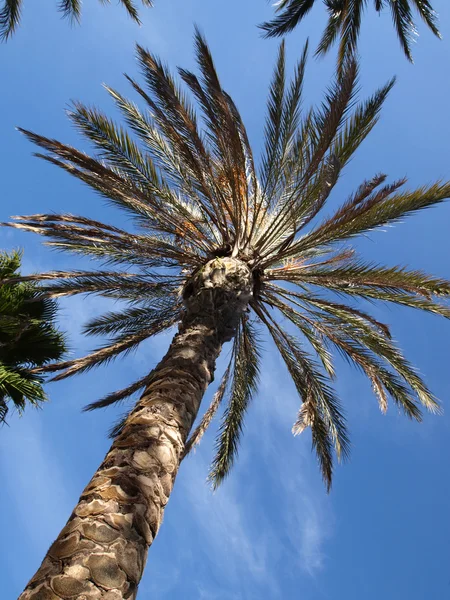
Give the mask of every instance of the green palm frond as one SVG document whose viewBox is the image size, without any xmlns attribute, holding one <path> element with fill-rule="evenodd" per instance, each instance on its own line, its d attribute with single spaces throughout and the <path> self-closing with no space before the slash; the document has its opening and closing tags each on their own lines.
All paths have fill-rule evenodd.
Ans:
<svg viewBox="0 0 450 600">
<path fill-rule="evenodd" d="M 367 0 L 347 0 L 341 3 L 342 9 L 337 11 L 342 13 L 342 20 L 340 26 L 340 39 L 338 55 L 338 64 L 342 66 L 347 56 L 353 56 L 357 49 L 357 45 L 361 24 L 362 16 L 364 9 L 367 4 Z M 333 9 L 331 12 L 335 12 Z"/>
<path fill-rule="evenodd" d="M 25 408 L 27 403 L 36 406 L 47 399 L 42 386 L 43 380 L 36 375 L 33 375 L 28 371 L 15 366 L 14 367 L 0 363 L 0 423 L 4 421 L 8 411 L 8 402 L 11 401 L 16 409 L 21 413 Z"/>
<path fill-rule="evenodd" d="M 0 10 L 0 38 L 3 40 L 7 40 L 16 29 L 20 21 L 23 4 L 23 0 L 5 0 Z"/>
<path fill-rule="evenodd" d="M 20 23 L 23 6 L 23 0 L 3 0 L 3 4 L 0 9 L 0 39 L 6 41 L 16 30 Z M 59 0 L 57 6 L 63 17 L 75 22 L 79 22 L 81 18 L 81 0 Z M 132 20 L 139 24 L 141 23 L 138 10 L 135 3 L 131 0 L 119 0 L 120 4 L 124 7 L 127 13 Z M 153 0 L 141 0 L 143 7 L 153 7 Z M 104 4 L 109 3 L 110 0 L 101 0 Z"/>
<path fill-rule="evenodd" d="M 106 364 L 115 359 L 120 355 L 126 355 L 137 348 L 143 341 L 168 329 L 177 323 L 182 316 L 181 307 L 170 310 L 137 310 L 124 313 L 110 313 L 88 322 L 85 327 L 85 332 L 89 335 L 102 335 L 109 331 L 118 331 L 117 335 L 109 339 L 108 342 L 86 356 L 81 358 L 33 369 L 38 373 L 45 373 L 61 371 L 58 375 L 54 376 L 52 381 L 58 381 L 73 375 L 88 371 L 94 367 Z"/>
<path fill-rule="evenodd" d="M 251 401 L 257 391 L 260 369 L 260 342 L 255 328 L 248 319 L 243 319 L 236 335 L 233 356 L 232 378 L 230 382 L 230 394 L 220 428 L 216 443 L 216 453 L 210 470 L 209 479 L 216 489 L 229 473 L 237 456 L 240 439 L 243 431 L 244 417 Z"/>
<path fill-rule="evenodd" d="M 325 246 L 351 238 L 381 226 L 396 222 L 411 213 L 437 204 L 447 199 L 450 194 L 450 184 L 438 182 L 434 184 L 417 189 L 411 192 L 395 193 L 398 188 L 405 184 L 405 179 L 385 187 L 377 193 L 373 193 L 364 200 L 358 203 L 348 204 L 345 210 L 340 209 L 335 215 L 322 223 L 290 246 L 289 252 L 285 254 L 285 258 L 292 257 L 315 247 Z"/>
<path fill-rule="evenodd" d="M 331 486 L 333 470 L 333 447 L 339 459 L 349 457 L 349 441 L 344 418 L 339 401 L 327 383 L 325 378 L 312 359 L 304 350 L 297 339 L 289 334 L 279 326 L 265 307 L 258 314 L 267 327 L 296 387 L 302 402 L 298 417 L 293 429 L 294 434 L 299 434 L 307 427 L 311 427 L 313 447 L 316 451 L 323 478 L 329 490 Z"/>
<path fill-rule="evenodd" d="M 328 21 L 319 44 L 316 54 L 321 55 L 327 52 L 339 37 L 338 65 L 340 70 L 348 58 L 355 55 L 357 48 L 363 14 L 368 4 L 368 0 L 322 0 L 328 13 Z M 413 6 L 431 30 L 437 37 L 441 37 L 437 24 L 437 15 L 428 0 L 374 0 L 374 9 L 379 13 L 386 7 L 390 7 L 393 24 L 404 53 L 408 60 L 412 62 L 411 45 L 417 33 L 412 14 Z M 274 37 L 283 36 L 295 29 L 298 25 L 314 6 L 316 0 L 282 0 L 275 5 L 277 14 L 274 19 L 260 25 L 265 37 Z"/>
<path fill-rule="evenodd" d="M 394 401 L 404 409 L 407 415 L 420 420 L 421 414 L 417 402 L 433 412 L 439 411 L 438 404 L 426 385 L 401 354 L 392 341 L 389 329 L 364 312 L 348 306 L 306 294 L 301 294 L 273 286 L 268 286 L 269 290 L 267 295 L 270 303 L 299 328 L 322 359 L 324 346 L 330 343 L 342 353 L 346 359 L 360 367 L 372 382 L 374 390 L 379 397 L 382 410 L 387 408 L 387 393 L 392 395 Z M 305 323 L 316 335 L 316 340 L 311 340 L 304 332 Z M 388 370 L 387 366 L 393 369 L 395 374 Z M 383 366 L 383 360 L 388 364 Z"/>
<path fill-rule="evenodd" d="M 167 274 L 158 276 L 153 273 L 149 275 L 125 272 L 98 271 L 65 272 L 55 271 L 37 275 L 21 276 L 20 281 L 34 281 L 38 278 L 40 282 L 54 281 L 51 283 L 41 284 L 39 288 L 39 296 L 53 298 L 83 294 L 95 293 L 104 297 L 126 300 L 130 302 L 134 300 L 139 301 L 145 293 L 149 302 L 153 301 L 157 302 L 171 295 L 177 294 L 179 288 L 182 282 L 181 278 Z"/>
<path fill-rule="evenodd" d="M 33 370 L 41 368 L 51 362 L 60 360 L 66 350 L 65 338 L 56 328 L 55 323 L 57 308 L 55 301 L 41 295 L 41 288 L 30 278 L 20 278 L 21 253 L 16 251 L 9 254 L 5 252 L 0 252 L 0 422 L 4 421 L 8 410 L 8 405 L 10 401 L 19 412 L 23 411 L 27 403 L 35 406 L 47 399 L 42 386 L 43 378 Z"/>
<path fill-rule="evenodd" d="M 79 22 L 81 15 L 81 4 L 80 0 L 59 0 L 58 8 L 62 13 L 63 17 L 67 18 L 72 21 Z"/>
<path fill-rule="evenodd" d="M 315 0 L 282 0 L 276 4 L 278 5 L 276 9 L 279 14 L 270 22 L 263 23 L 260 27 L 265 33 L 265 37 L 270 37 L 283 36 L 287 33 L 291 32 L 309 12 L 313 7 Z"/>
<path fill-rule="evenodd" d="M 343 410 L 331 385 L 336 375 L 333 353 L 337 351 L 367 377 L 384 413 L 390 400 L 411 418 L 421 419 L 421 407 L 436 413 L 439 405 L 426 384 L 393 342 L 392 329 L 352 302 L 359 299 L 398 304 L 449 317 L 450 282 L 411 268 L 370 263 L 358 257 L 349 243 L 356 237 L 443 201 L 450 196 L 450 183 L 442 182 L 407 190 L 405 178 L 390 183 L 382 173 L 364 180 L 330 216 L 323 216 L 344 168 L 375 125 L 393 84 L 392 80 L 363 102 L 357 102 L 358 64 L 347 57 L 319 107 L 302 107 L 307 46 L 296 65 L 292 81 L 286 75 L 285 47 L 281 44 L 269 92 L 262 159 L 255 160 L 239 110 L 221 84 L 204 37 L 196 30 L 195 49 L 199 75 L 181 68 L 177 79 L 159 59 L 139 46 L 136 52 L 146 85 L 127 78 L 140 98 L 138 106 L 113 89 L 106 88 L 125 121 L 117 125 L 97 108 L 74 103 L 68 116 L 94 149 L 93 155 L 26 130 L 20 130 L 41 149 L 38 156 L 78 178 L 131 219 L 128 228 L 121 228 L 72 214 L 20 216 L 7 225 L 42 235 L 51 247 L 91 258 L 103 266 L 90 270 L 56 271 L 20 278 L 20 285 L 40 285 L 39 298 L 44 301 L 63 296 L 94 293 L 121 302 L 118 308 L 86 323 L 85 334 L 106 337 L 99 348 L 83 357 L 47 365 L 38 365 L 31 374 L 54 373 L 59 380 L 108 362 L 139 347 L 142 342 L 174 326 L 189 309 L 182 298 L 202 268 L 223 256 L 243 261 L 253 273 L 254 293 L 236 333 L 230 361 L 212 402 L 186 445 L 185 456 L 198 442 L 223 403 L 225 407 L 210 476 L 215 487 L 227 476 L 236 458 L 243 429 L 243 420 L 258 386 L 260 328 L 268 330 L 300 394 L 301 404 L 294 434 L 309 428 L 326 485 L 331 485 L 334 454 L 345 457 L 350 449 Z M 133 396 L 148 385 L 150 374 L 88 405 L 87 410 L 105 407 Z M 279 5 L 294 7 L 292 0 Z M 112 431 L 119 432 L 123 419 Z"/>
</svg>

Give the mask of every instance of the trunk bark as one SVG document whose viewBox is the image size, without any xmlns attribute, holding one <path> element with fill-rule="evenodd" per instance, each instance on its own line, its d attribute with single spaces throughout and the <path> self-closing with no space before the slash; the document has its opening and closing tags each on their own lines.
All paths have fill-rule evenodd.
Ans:
<svg viewBox="0 0 450 600">
<path fill-rule="evenodd" d="M 234 335 L 238 322 L 250 299 L 252 286 L 251 273 L 245 265 L 236 259 L 213 260 L 191 279 L 185 290 L 186 314 L 166 355 L 153 372 L 150 382 L 98 470 L 83 492 L 68 522 L 50 548 L 42 564 L 18 600 L 130 600 L 135 598 L 146 560 L 147 553 L 161 525 L 163 513 L 173 486 L 186 440 L 197 415 L 202 397 L 213 377 L 215 363 L 224 342 Z"/>
</svg>

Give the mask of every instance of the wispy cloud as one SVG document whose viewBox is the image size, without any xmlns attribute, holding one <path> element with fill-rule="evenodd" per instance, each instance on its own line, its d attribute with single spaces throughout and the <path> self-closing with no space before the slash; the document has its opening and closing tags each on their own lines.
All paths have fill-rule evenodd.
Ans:
<svg viewBox="0 0 450 600">
<path fill-rule="evenodd" d="M 333 516 L 306 438 L 293 438 L 290 430 L 299 403 L 294 391 L 284 384 L 285 378 L 280 366 L 272 364 L 265 369 L 260 394 L 248 415 L 245 434 L 238 462 L 233 472 L 217 492 L 212 493 L 205 480 L 211 455 L 211 436 L 184 465 L 177 483 L 177 505 L 181 496 L 184 506 L 188 502 L 189 518 L 195 522 L 196 545 L 200 544 L 207 556 L 212 556 L 220 574 L 211 573 L 211 581 L 202 578 L 197 587 L 198 597 L 218 600 L 229 597 L 250 598 L 251 591 L 258 589 L 268 598 L 279 598 L 281 592 L 280 583 L 286 577 L 296 582 L 301 575 L 314 578 L 324 568 L 326 560 L 324 545 L 333 530 Z M 221 589 L 217 584 L 217 579 L 228 582 L 229 589 Z"/>
<path fill-rule="evenodd" d="M 279 509 L 285 533 L 292 547 L 297 565 L 312 576 L 317 574 L 324 566 L 325 556 L 323 548 L 326 540 L 332 533 L 333 514 L 330 507 L 311 452 L 308 433 L 295 439 L 291 433 L 291 428 L 300 404 L 300 400 L 282 368 L 272 354 L 270 368 L 263 371 L 268 374 L 263 377 L 260 396 L 256 406 L 254 424 L 262 443 L 260 449 L 269 472 L 273 473 L 273 484 L 278 487 Z"/>
<path fill-rule="evenodd" d="M 217 562 L 226 567 L 228 579 L 237 581 L 244 572 L 256 582 L 274 585 L 268 564 L 268 553 L 270 530 L 269 524 L 266 519 L 257 526 L 251 514 L 253 508 L 245 503 L 243 489 L 244 483 L 240 477 L 232 477 L 214 494 L 204 479 L 208 469 L 208 460 L 199 452 L 189 461 L 183 479 L 183 487 L 199 529 L 199 533 L 208 547 L 207 551 L 217 557 Z"/>
</svg>

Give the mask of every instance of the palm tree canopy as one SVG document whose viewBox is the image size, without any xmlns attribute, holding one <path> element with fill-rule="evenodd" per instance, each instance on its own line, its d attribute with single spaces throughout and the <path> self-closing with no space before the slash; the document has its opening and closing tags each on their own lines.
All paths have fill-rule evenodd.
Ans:
<svg viewBox="0 0 450 600">
<path fill-rule="evenodd" d="M 340 36 L 338 61 L 341 66 L 345 57 L 355 52 L 357 45 L 363 13 L 368 4 L 368 0 L 323 0 L 328 14 L 328 21 L 316 52 L 317 55 L 325 54 L 331 47 Z M 434 34 L 440 38 L 441 36 L 437 26 L 437 15 L 428 0 L 374 0 L 374 8 L 379 13 L 386 8 L 390 9 L 395 30 L 403 50 L 408 60 L 412 62 L 411 46 L 417 35 L 417 31 L 413 18 L 413 7 L 419 14 Z M 314 6 L 316 0 L 282 0 L 276 4 L 276 10 L 279 14 L 272 20 L 261 25 L 267 37 L 282 36 L 293 30 Z"/>
<path fill-rule="evenodd" d="M 48 298 L 39 298 L 39 287 L 33 282 L 18 282 L 21 254 L 17 251 L 10 254 L 0 252 L 0 422 L 4 422 L 8 409 L 8 400 L 20 411 L 24 409 L 27 402 L 36 405 L 47 399 L 42 387 L 43 377 L 30 371 L 32 367 L 40 367 L 52 361 L 60 361 L 66 351 L 64 336 L 56 328 L 54 323 L 57 309 L 56 302 Z"/>
<path fill-rule="evenodd" d="M 53 298 L 89 292 L 127 302 L 127 307 L 94 319 L 85 325 L 87 335 L 110 335 L 107 342 L 85 357 L 50 366 L 41 371 L 60 371 L 53 379 L 62 379 L 107 362 L 177 323 L 184 312 L 183 300 L 195 275 L 207 265 L 221 269 L 228 256 L 243 260 L 253 272 L 254 288 L 248 314 L 241 320 L 233 344 L 230 361 L 209 409 L 187 444 L 186 452 L 196 444 L 220 405 L 226 402 L 210 479 L 217 485 L 228 473 L 237 454 L 244 416 L 258 386 L 261 328 L 272 338 L 297 388 L 302 403 L 293 431 L 297 434 L 309 427 L 325 483 L 331 485 L 334 451 L 339 457 L 348 455 L 349 443 L 342 406 L 331 384 L 335 376 L 332 350 L 336 350 L 368 376 L 383 413 L 391 399 L 407 416 L 421 420 L 420 405 L 434 412 L 440 408 L 432 393 L 392 340 L 388 327 L 351 303 L 359 299 L 399 304 L 450 317 L 450 309 L 440 300 L 450 295 L 450 283 L 416 270 L 370 263 L 359 257 L 350 244 L 353 238 L 445 200 L 450 194 L 450 183 L 438 182 L 412 190 L 405 189 L 405 178 L 387 184 L 385 174 L 375 174 L 363 182 L 332 216 L 321 216 L 343 168 L 377 122 L 383 104 L 394 82 L 390 81 L 361 104 L 355 101 L 358 73 L 356 61 L 348 60 L 319 107 L 301 111 L 303 82 L 307 53 L 306 46 L 290 82 L 286 82 L 284 42 L 280 47 L 269 94 L 264 147 L 261 160 L 256 162 L 238 109 L 221 86 L 208 46 L 197 30 L 195 47 L 200 76 L 181 68 L 178 73 L 188 90 L 184 90 L 159 59 L 138 45 L 137 53 L 146 86 L 127 78 L 144 103 L 141 109 L 112 88 L 106 88 L 125 119 L 128 128 L 117 125 L 97 109 L 76 102 L 68 114 L 77 129 L 93 143 L 97 154 L 90 155 L 55 140 L 22 130 L 42 150 L 37 155 L 83 181 L 130 217 L 135 227 L 128 230 L 73 214 L 18 216 L 10 226 L 46 236 L 51 247 L 100 260 L 107 267 L 89 271 L 49 272 L 27 278 L 42 282 L 42 292 Z M 86 407 L 90 409 L 111 405 L 141 390 L 148 382 L 148 375 Z"/>
<path fill-rule="evenodd" d="M 23 6 L 23 0 L 3 0 L 3 4 L 0 8 L 0 39 L 4 41 L 8 39 L 16 30 L 20 23 Z M 62 14 L 62 16 L 69 19 L 73 22 L 79 22 L 81 18 L 81 0 L 59 0 L 58 5 L 58 9 Z M 139 13 L 134 0 L 119 0 L 125 9 L 127 13 L 135 22 L 140 23 Z M 141 0 L 143 6 L 150 7 L 154 4 L 152 0 Z M 108 3 L 110 0 L 100 0 L 104 3 Z"/>
</svg>

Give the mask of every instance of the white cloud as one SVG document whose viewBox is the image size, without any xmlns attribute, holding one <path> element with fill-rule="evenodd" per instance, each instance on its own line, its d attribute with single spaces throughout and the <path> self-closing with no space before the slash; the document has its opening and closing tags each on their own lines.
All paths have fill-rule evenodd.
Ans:
<svg viewBox="0 0 450 600">
<path fill-rule="evenodd" d="M 277 359 L 274 350 L 268 348 L 272 353 L 270 359 L 271 367 L 263 370 L 264 376 L 262 380 L 260 396 L 256 404 L 254 424 L 259 438 L 264 440 L 261 449 L 268 473 L 274 473 L 272 485 L 278 486 L 279 510 L 284 527 L 284 531 L 290 542 L 296 558 L 294 560 L 298 566 L 312 576 L 318 573 L 324 566 L 325 555 L 323 547 L 326 540 L 332 533 L 333 514 L 327 500 L 325 489 L 319 477 L 315 458 L 312 454 L 308 432 L 298 437 L 292 435 L 291 430 L 300 402 L 293 385 L 288 379 Z"/>
<path fill-rule="evenodd" d="M 208 469 L 208 460 L 198 451 L 195 456 L 188 459 L 183 479 L 184 492 L 189 502 L 200 533 L 208 548 L 208 552 L 215 556 L 218 564 L 227 569 L 228 580 L 237 581 L 242 573 L 246 572 L 255 582 L 267 584 L 273 587 L 275 583 L 268 567 L 268 543 L 271 529 L 268 522 L 260 523 L 260 527 L 255 528 L 255 522 L 251 515 L 252 507 L 245 504 L 241 487 L 243 483 L 242 479 L 232 476 L 214 494 L 204 479 Z"/>
</svg>

